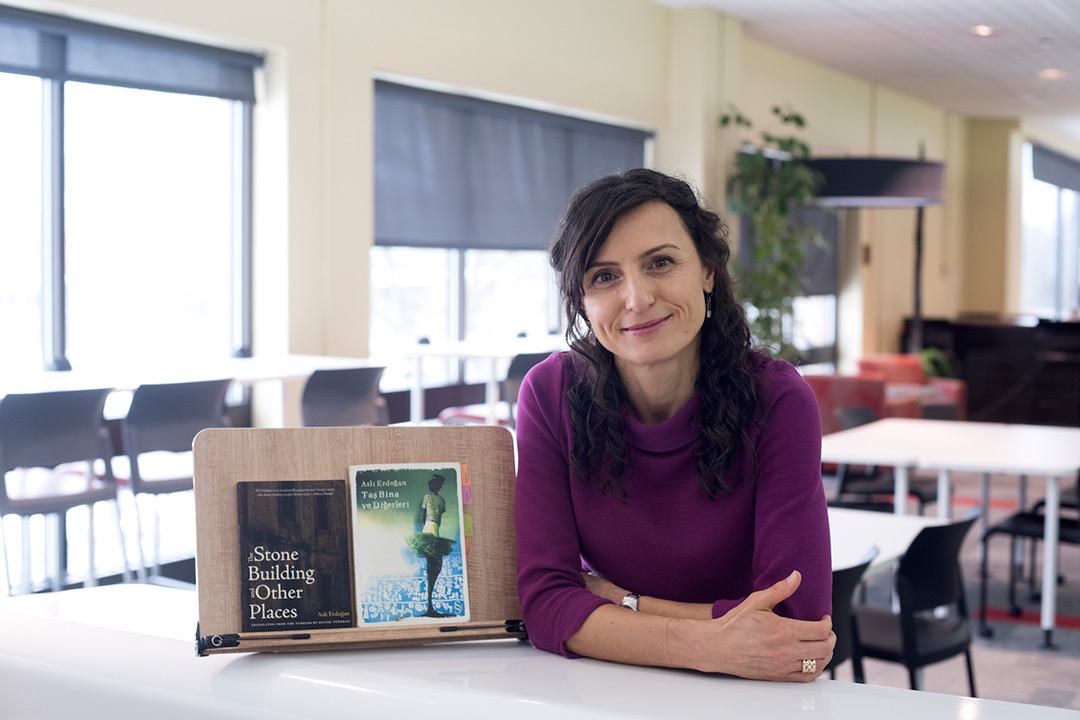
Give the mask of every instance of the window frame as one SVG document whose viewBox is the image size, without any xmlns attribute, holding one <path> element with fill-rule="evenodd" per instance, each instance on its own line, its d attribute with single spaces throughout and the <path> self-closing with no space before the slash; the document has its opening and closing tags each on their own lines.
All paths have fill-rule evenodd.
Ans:
<svg viewBox="0 0 1080 720">
<path fill-rule="evenodd" d="M 597 119 L 563 109 L 520 104 L 511 99 L 484 97 L 455 88 L 436 87 L 431 83 L 414 84 L 404 77 L 379 75 L 375 79 L 373 93 L 376 107 L 375 174 L 375 234 L 372 252 L 397 248 L 431 249 L 449 252 L 452 269 L 448 291 L 449 341 L 465 341 L 469 333 L 466 279 L 469 251 L 544 252 L 558 217 L 544 218 L 541 200 L 522 211 L 522 229 L 516 236 L 493 234 L 490 228 L 474 221 L 484 210 L 475 200 L 488 195 L 483 188 L 473 187 L 462 193 L 462 219 L 452 222 L 442 215 L 411 225 L 401 223 L 393 211 L 380 218 L 380 204 L 412 208 L 425 207 L 423 192 L 431 187 L 445 187 L 451 183 L 426 185 L 415 178 L 420 162 L 387 162 L 389 186 L 380 186 L 380 147 L 389 157 L 396 146 L 378 137 L 382 109 L 378 105 L 381 96 L 388 103 L 402 103 L 466 118 L 457 125 L 450 121 L 431 123 L 428 137 L 441 137 L 430 128 L 459 130 L 463 135 L 451 147 L 470 151 L 443 155 L 436 150 L 425 156 L 432 178 L 466 173 L 447 173 L 445 167 L 468 157 L 478 148 L 489 149 L 485 134 L 477 132 L 478 117 L 490 122 L 533 124 L 567 136 L 565 152 L 552 151 L 552 157 L 566 158 L 565 175 L 543 174 L 545 191 L 556 188 L 558 212 L 577 188 L 600 175 L 628 168 L 610 147 L 593 155 L 585 153 L 597 167 L 574 166 L 572 143 L 595 142 L 640 143 L 641 156 L 631 167 L 648 166 L 651 155 L 654 132 L 609 118 Z M 467 383 L 465 359 L 448 358 L 446 375 L 450 383 Z M 549 334 L 561 332 L 561 314 L 547 311 L 543 320 Z M 541 196 L 550 201 L 551 192 L 519 193 L 530 198 Z M 511 163 L 507 177 L 520 177 L 519 166 Z M 394 128 L 409 125 L 403 120 L 385 125 Z M 424 143 L 404 143 L 409 148 L 423 147 Z M 489 182 L 506 183 L 506 176 Z M 417 220 L 415 213 L 410 213 L 409 221 Z M 551 272 L 546 262 L 544 266 L 549 278 Z"/>
<path fill-rule="evenodd" d="M 254 73 L 265 63 L 262 55 L 220 48 L 73 19 L 9 7 L 0 7 L 0 30 L 16 34 L 29 41 L 0 60 L 0 72 L 36 76 L 42 80 L 42 163 L 43 177 L 41 337 L 43 369 L 50 371 L 72 370 L 67 354 L 67 313 L 65 275 L 65 85 L 69 81 L 214 97 L 234 101 L 234 183 L 236 194 L 231 252 L 235 259 L 230 312 L 234 358 L 252 356 L 253 301 L 252 260 L 253 191 Z M 160 73 L 143 73 L 139 63 L 115 64 L 96 62 L 93 53 L 74 58 L 69 56 L 69 42 L 93 45 L 96 49 L 121 55 L 129 53 L 142 57 Z"/>
</svg>

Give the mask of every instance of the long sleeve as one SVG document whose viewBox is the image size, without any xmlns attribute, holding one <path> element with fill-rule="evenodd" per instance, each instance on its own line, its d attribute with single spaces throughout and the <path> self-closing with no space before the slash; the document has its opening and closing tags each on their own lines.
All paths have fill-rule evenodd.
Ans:
<svg viewBox="0 0 1080 720">
<path fill-rule="evenodd" d="M 520 390 L 517 413 L 518 471 L 515 502 L 518 584 L 524 618 L 531 642 L 539 648 L 573 657 L 564 645 L 595 608 L 608 602 L 586 590 L 581 575 L 581 559 L 571 491 L 566 431 L 561 420 L 565 398 L 560 362 L 549 360 L 534 368 L 525 379 Z"/>
<path fill-rule="evenodd" d="M 815 396 L 794 369 L 785 364 L 770 363 L 774 366 L 764 373 L 764 390 L 770 405 L 755 446 L 758 473 L 754 503 L 755 523 L 752 571 L 754 591 L 766 588 L 797 570 L 803 575 L 802 583 L 794 595 L 776 608 L 778 614 L 802 620 L 817 620 L 831 612 L 831 558 L 828 516 L 820 472 L 820 418 Z M 746 598 L 734 596 L 714 603 L 713 617 L 719 617 Z"/>
</svg>

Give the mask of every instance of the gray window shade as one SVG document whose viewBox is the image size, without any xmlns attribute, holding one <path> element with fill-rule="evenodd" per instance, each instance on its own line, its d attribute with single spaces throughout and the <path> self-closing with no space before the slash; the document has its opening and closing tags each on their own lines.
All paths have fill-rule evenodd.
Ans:
<svg viewBox="0 0 1080 720">
<path fill-rule="evenodd" d="M 34 75 L 49 79 L 84 82 L 215 97 L 250 102 L 255 100 L 253 70 L 264 62 L 259 55 L 223 49 L 156 36 L 60 17 L 0 6 L 0 72 Z"/>
<path fill-rule="evenodd" d="M 643 165 L 645 140 L 651 135 L 645 132 L 377 80 L 375 90 L 375 243 L 381 245 L 491 249 L 545 249 L 561 212 L 573 191 L 594 178 Z"/>
<path fill-rule="evenodd" d="M 826 208 L 812 207 L 797 208 L 791 215 L 792 222 L 802 222 L 812 227 L 820 233 L 825 245 L 811 244 L 805 248 L 804 281 L 804 290 L 806 295 L 838 294 L 838 270 L 839 264 L 837 251 L 839 234 L 839 220 L 836 212 Z"/>
<path fill-rule="evenodd" d="M 793 209 L 789 216 L 789 225 L 805 224 L 820 232 L 825 246 L 812 243 L 804 246 L 803 296 L 838 294 L 838 258 L 837 253 L 839 234 L 839 220 L 835 211 L 817 206 L 807 206 Z M 740 225 L 740 262 L 747 263 L 752 262 L 753 254 L 752 240 L 748 231 L 750 224 L 749 217 L 742 215 Z"/>
<path fill-rule="evenodd" d="M 1032 145 L 1033 176 L 1037 179 L 1064 188 L 1080 192 L 1080 162 L 1038 145 Z"/>
</svg>

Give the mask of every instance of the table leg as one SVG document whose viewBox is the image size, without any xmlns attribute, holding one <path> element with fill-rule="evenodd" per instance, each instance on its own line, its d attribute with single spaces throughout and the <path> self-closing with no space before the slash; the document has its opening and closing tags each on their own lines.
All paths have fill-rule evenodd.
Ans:
<svg viewBox="0 0 1080 720">
<path fill-rule="evenodd" d="M 938 503 L 937 514 L 939 518 L 948 520 L 952 517 L 951 506 L 951 489 L 949 473 L 947 469 L 940 469 L 938 475 L 937 485 L 938 491 Z"/>
<path fill-rule="evenodd" d="M 895 514 L 902 515 L 906 514 L 907 499 L 909 488 L 908 472 L 909 468 L 902 465 L 895 466 L 894 483 L 894 510 Z"/>
<path fill-rule="evenodd" d="M 1052 648 L 1052 633 L 1055 626 L 1056 604 L 1057 555 L 1059 536 L 1059 517 L 1060 495 L 1059 479 L 1055 476 L 1047 477 L 1044 511 L 1045 515 L 1044 530 L 1042 590 L 1041 607 L 1041 620 L 1040 625 L 1044 633 L 1044 647 Z"/>
<path fill-rule="evenodd" d="M 424 392 L 422 380 L 422 366 L 423 356 L 418 354 L 413 356 L 412 381 L 412 386 L 410 394 L 410 421 L 415 424 L 420 424 L 424 419 Z"/>
</svg>

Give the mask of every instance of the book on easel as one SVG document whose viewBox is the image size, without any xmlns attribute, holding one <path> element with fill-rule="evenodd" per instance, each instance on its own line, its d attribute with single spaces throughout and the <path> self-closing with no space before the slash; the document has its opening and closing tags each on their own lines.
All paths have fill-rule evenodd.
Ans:
<svg viewBox="0 0 1080 720">
<path fill-rule="evenodd" d="M 358 465 L 350 468 L 355 509 L 353 513 L 353 552 L 358 606 L 357 625 L 363 627 L 383 625 L 446 624 L 449 617 L 460 623 L 469 621 L 468 581 L 463 542 L 464 534 L 460 463 L 422 463 L 402 465 Z"/>
<path fill-rule="evenodd" d="M 199 612 L 198 653 L 273 651 L 392 646 L 525 636 L 515 585 L 513 508 L 514 456 L 511 434 L 501 427 L 452 427 L 255 429 L 214 429 L 202 431 L 194 442 Z"/>
<path fill-rule="evenodd" d="M 305 630 L 354 626 L 353 599 L 349 545 L 349 508 L 346 482 L 340 480 L 321 481 L 243 481 L 236 484 L 241 568 L 242 631 L 247 632 Z"/>
</svg>

